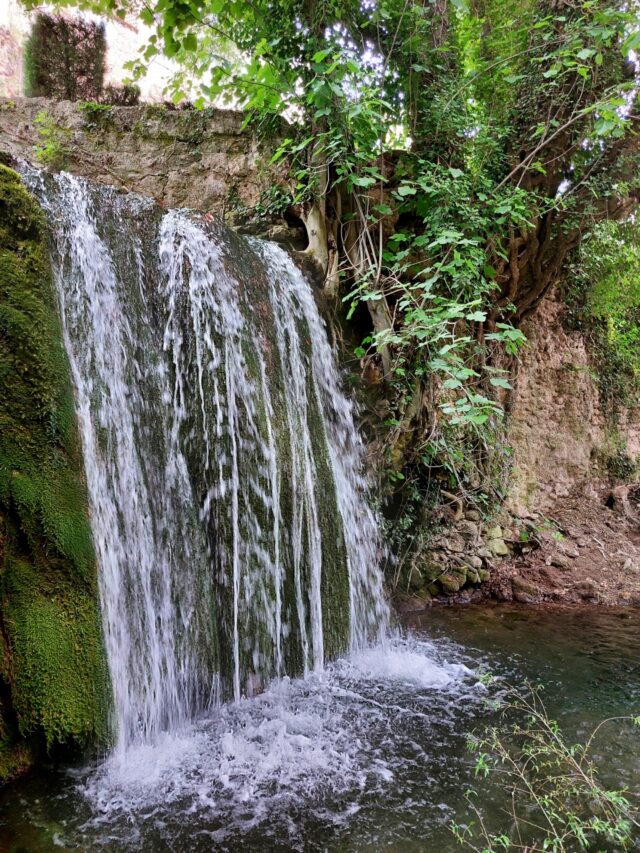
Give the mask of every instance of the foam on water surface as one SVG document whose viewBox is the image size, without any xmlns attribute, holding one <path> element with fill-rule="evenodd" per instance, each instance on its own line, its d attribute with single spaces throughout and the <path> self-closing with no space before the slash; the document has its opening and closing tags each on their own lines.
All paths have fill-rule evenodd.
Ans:
<svg viewBox="0 0 640 853">
<path fill-rule="evenodd" d="M 237 832 L 245 833 L 265 823 L 265 832 L 288 825 L 288 817 L 299 809 L 330 822 L 344 822 L 358 807 L 358 797 L 384 792 L 406 768 L 407 755 L 397 748 L 406 736 L 408 720 L 415 719 L 422 726 L 428 725 L 432 706 L 453 706 L 460 695 L 475 702 L 477 677 L 463 662 L 450 659 L 451 649 L 420 641 L 395 639 L 386 646 L 358 652 L 302 679 L 279 679 L 260 695 L 226 704 L 178 732 L 162 734 L 153 745 L 142 745 L 129 749 L 125 756 L 116 753 L 93 771 L 83 771 L 76 788 L 89 803 L 92 815 L 84 830 L 102 827 L 131 839 L 131 833 L 167 816 L 172 822 L 183 819 L 220 842 Z M 421 748 L 414 746 L 414 760 L 420 761 Z M 290 824 L 292 844 L 297 830 Z"/>
</svg>

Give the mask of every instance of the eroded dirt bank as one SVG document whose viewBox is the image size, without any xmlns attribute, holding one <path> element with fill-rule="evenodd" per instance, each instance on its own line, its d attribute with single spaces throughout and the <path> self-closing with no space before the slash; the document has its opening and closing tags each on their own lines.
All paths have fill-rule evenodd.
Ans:
<svg viewBox="0 0 640 853">
<path fill-rule="evenodd" d="M 538 515 L 516 520 L 510 527 L 503 528 L 504 541 L 512 554 L 491 564 L 489 580 L 476 587 L 467 587 L 455 594 L 434 596 L 428 599 L 419 595 L 401 595 L 397 597 L 397 609 L 404 613 L 422 610 L 433 605 L 447 603 L 472 603 L 489 600 L 527 604 L 559 603 L 572 604 L 596 604 L 610 606 L 640 606 L 640 483 L 630 486 L 621 486 L 590 496 L 578 491 L 557 502 L 546 515 Z"/>
</svg>

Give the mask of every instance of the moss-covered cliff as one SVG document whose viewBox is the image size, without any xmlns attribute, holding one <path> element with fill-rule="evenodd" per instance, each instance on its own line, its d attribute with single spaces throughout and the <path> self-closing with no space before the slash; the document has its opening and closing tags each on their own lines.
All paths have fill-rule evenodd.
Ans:
<svg viewBox="0 0 640 853">
<path fill-rule="evenodd" d="M 0 387 L 0 632 L 0 781 L 29 764 L 37 748 L 63 743 L 86 744 L 104 742 L 108 737 L 109 681 L 101 634 L 95 561 L 89 524 L 81 454 L 75 421 L 69 370 L 56 313 L 42 215 L 15 172 L 0 165 Z"/>
</svg>

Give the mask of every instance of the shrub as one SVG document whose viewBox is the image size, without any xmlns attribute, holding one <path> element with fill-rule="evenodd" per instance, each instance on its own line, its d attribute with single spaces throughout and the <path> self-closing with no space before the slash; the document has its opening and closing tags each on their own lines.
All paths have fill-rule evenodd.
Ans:
<svg viewBox="0 0 640 853">
<path fill-rule="evenodd" d="M 504 787 L 510 805 L 504 810 L 509 829 L 493 832 L 482 812 L 477 792 L 467 791 L 467 801 L 474 818 L 463 825 L 453 824 L 452 829 L 460 844 L 476 853 L 490 853 L 524 851 L 528 853 L 573 853 L 577 851 L 634 850 L 640 823 L 636 792 L 609 789 L 601 782 L 594 760 L 594 747 L 602 726 L 613 724 L 640 726 L 640 717 L 618 717 L 602 721 L 584 743 L 573 744 L 566 739 L 556 722 L 549 717 L 538 690 L 531 688 L 529 696 L 510 690 L 500 708 L 503 718 L 501 725 L 492 727 L 482 736 L 469 738 L 469 749 L 476 754 L 475 775 L 482 778 L 492 776 Z"/>
<path fill-rule="evenodd" d="M 80 18 L 71 18 L 41 13 L 37 16 L 25 47 L 25 96 L 30 97 L 44 96 L 61 100 L 97 100 L 102 95 L 106 52 L 105 24 L 99 24 Z"/>
<path fill-rule="evenodd" d="M 130 84 L 116 85 L 110 84 L 105 87 L 101 102 L 104 104 L 118 106 L 134 106 L 139 103 L 140 93 L 140 88 L 134 84 Z"/>
</svg>

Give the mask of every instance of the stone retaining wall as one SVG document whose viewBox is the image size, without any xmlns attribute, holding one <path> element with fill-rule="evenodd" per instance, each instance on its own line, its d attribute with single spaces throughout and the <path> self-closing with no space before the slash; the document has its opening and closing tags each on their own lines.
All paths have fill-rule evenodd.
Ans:
<svg viewBox="0 0 640 853">
<path fill-rule="evenodd" d="M 53 136 L 61 151 L 60 161 L 56 165 L 95 181 L 151 196 L 165 207 L 192 207 L 202 211 L 233 216 L 255 207 L 261 196 L 274 182 L 274 174 L 268 167 L 271 152 L 262 147 L 253 133 L 243 127 L 243 113 L 210 108 L 202 111 L 173 109 L 160 105 L 98 107 L 41 98 L 0 99 L 0 151 L 38 164 L 37 148 Z"/>
</svg>

